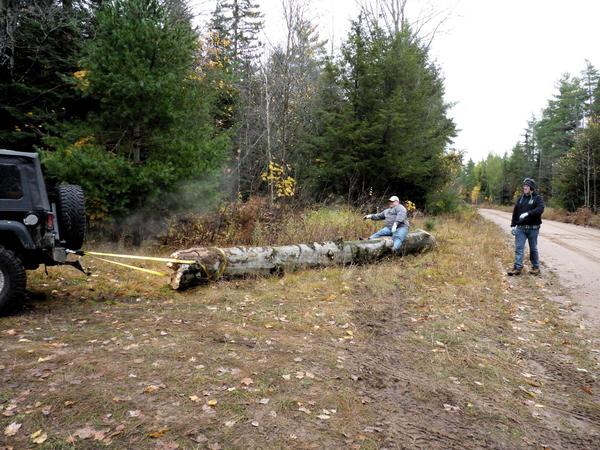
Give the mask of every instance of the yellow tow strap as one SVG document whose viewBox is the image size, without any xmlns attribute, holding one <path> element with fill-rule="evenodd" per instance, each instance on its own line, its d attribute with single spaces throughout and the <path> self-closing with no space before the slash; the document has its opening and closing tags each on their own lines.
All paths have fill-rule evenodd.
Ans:
<svg viewBox="0 0 600 450">
<path fill-rule="evenodd" d="M 159 276 L 167 276 L 167 274 L 160 272 L 131 265 L 118 262 L 109 260 L 102 258 L 96 256 L 96 259 L 112 264 L 125 267 L 132 269 Z M 86 252 L 90 254 L 92 253 L 90 252 Z"/>
<path fill-rule="evenodd" d="M 182 260 L 170 258 L 154 257 L 131 255 L 118 254 L 95 252 L 90 251 L 86 251 L 82 253 L 85 255 L 104 256 L 121 258 L 130 259 L 142 260 L 163 262 L 167 263 L 184 264 L 194 264 L 197 262 L 193 260 Z"/>
</svg>

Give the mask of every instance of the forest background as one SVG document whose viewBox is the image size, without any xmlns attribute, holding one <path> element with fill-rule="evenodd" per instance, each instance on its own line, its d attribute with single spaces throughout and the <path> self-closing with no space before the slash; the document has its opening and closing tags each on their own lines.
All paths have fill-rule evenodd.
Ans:
<svg viewBox="0 0 600 450">
<path fill-rule="evenodd" d="M 600 157 L 600 134 L 597 117 L 600 110 L 599 74 L 589 62 L 579 78 L 566 75 L 540 118 L 532 118 L 521 141 L 503 157 L 491 155 L 485 161 L 464 163 L 462 153 L 451 146 L 458 130 L 449 115 L 451 105 L 444 99 L 444 78 L 428 52 L 434 35 L 425 33 L 405 13 L 406 0 L 376 0 L 363 6 L 339 50 L 334 50 L 320 37 L 307 0 L 283 0 L 284 41 L 267 47 L 260 42 L 263 20 L 260 5 L 249 0 L 219 0 L 208 22 L 197 27 L 186 0 L 1 0 L 0 5 L 0 148 L 40 152 L 49 180 L 83 185 L 91 223 L 119 223 L 133 215 L 147 223 L 183 212 L 215 210 L 220 204 L 241 204 L 259 196 L 268 210 L 281 205 L 326 203 L 372 206 L 393 193 L 432 213 L 453 211 L 464 202 L 511 203 L 525 176 L 535 176 L 549 203 L 569 209 L 597 209 L 597 163 Z"/>
</svg>

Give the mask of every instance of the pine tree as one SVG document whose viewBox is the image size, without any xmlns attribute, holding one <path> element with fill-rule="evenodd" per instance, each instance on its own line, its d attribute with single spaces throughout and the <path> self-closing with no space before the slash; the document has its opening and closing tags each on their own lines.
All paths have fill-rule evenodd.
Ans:
<svg viewBox="0 0 600 450">
<path fill-rule="evenodd" d="M 323 129 L 319 140 L 335 144 L 329 148 L 318 146 L 315 150 L 319 158 L 325 160 L 317 174 L 320 183 L 330 187 L 337 193 L 355 197 L 370 190 L 380 193 L 394 191 L 422 203 L 428 196 L 437 191 L 448 179 L 445 150 L 455 132 L 454 124 L 446 115 L 448 107 L 443 98 L 444 91 L 443 82 L 436 67 L 429 60 L 427 50 L 412 33 L 408 26 L 398 33 L 390 35 L 377 26 L 366 27 L 361 16 L 354 24 L 350 35 L 343 48 L 342 58 L 339 62 L 338 90 L 343 107 L 338 107 L 339 102 L 322 106 L 324 115 L 335 121 L 329 128 Z"/>
<path fill-rule="evenodd" d="M 191 17 L 183 2 L 172 0 L 105 0 L 97 12 L 95 37 L 85 44 L 81 60 L 82 68 L 71 77 L 73 88 L 84 94 L 92 106 L 86 117 L 81 122 L 63 122 L 57 127 L 56 136 L 48 136 L 45 141 L 53 150 L 45 153 L 45 163 L 52 177 L 77 181 L 86 188 L 92 209 L 100 217 L 114 213 L 122 214 L 146 204 L 159 194 L 172 191 L 184 180 L 199 177 L 220 166 L 224 156 L 225 141 L 213 129 L 212 92 L 206 81 L 195 69 L 198 37 L 191 23 Z"/>
<path fill-rule="evenodd" d="M 0 30 L 0 148 L 30 151 L 42 144 L 42 139 L 49 131 L 48 127 L 57 120 L 76 120 L 86 109 L 85 102 L 68 81 L 78 69 L 77 62 L 80 47 L 89 34 L 90 12 L 84 0 L 65 2 L 49 0 L 7 0 L 0 3 L 0 14 L 2 26 Z"/>
<path fill-rule="evenodd" d="M 536 143 L 538 150 L 538 181 L 540 185 L 540 191 L 550 200 L 554 194 L 553 185 L 555 174 L 555 163 L 564 155 L 573 148 L 577 129 L 582 125 L 584 106 L 584 92 L 581 88 L 579 79 L 566 75 L 559 81 L 558 92 L 554 99 L 550 100 L 535 128 Z"/>
<path fill-rule="evenodd" d="M 250 65 L 259 57 L 262 45 L 259 39 L 259 34 L 264 26 L 263 16 L 259 9 L 259 5 L 249 0 L 218 0 L 210 24 L 211 32 L 216 35 L 229 61 L 237 65 L 240 71 L 248 70 Z"/>
</svg>

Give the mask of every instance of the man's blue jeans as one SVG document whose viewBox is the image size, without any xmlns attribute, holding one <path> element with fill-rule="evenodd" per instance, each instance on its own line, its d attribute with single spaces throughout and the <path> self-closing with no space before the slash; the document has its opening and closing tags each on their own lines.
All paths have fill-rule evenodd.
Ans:
<svg viewBox="0 0 600 450">
<path fill-rule="evenodd" d="M 539 268 L 539 257 L 537 245 L 537 241 L 539 232 L 539 228 L 531 229 L 527 229 L 518 226 L 516 227 L 515 244 L 515 260 L 514 267 L 517 269 L 522 269 L 523 265 L 525 242 L 528 241 L 529 245 L 530 260 L 533 268 Z"/>
<path fill-rule="evenodd" d="M 369 239 L 375 239 L 386 236 L 392 236 L 393 242 L 393 251 L 395 252 L 399 251 L 400 248 L 409 231 L 409 227 L 403 226 L 396 229 L 395 233 L 392 233 L 391 229 L 387 227 L 383 228 L 369 237 Z"/>
</svg>

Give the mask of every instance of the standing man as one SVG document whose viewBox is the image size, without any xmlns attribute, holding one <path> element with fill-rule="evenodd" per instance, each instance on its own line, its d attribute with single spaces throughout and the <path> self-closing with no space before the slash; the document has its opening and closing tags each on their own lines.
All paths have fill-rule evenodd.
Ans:
<svg viewBox="0 0 600 450">
<path fill-rule="evenodd" d="M 515 238 L 515 260 L 513 268 L 508 273 L 509 276 L 515 276 L 520 275 L 523 267 L 523 261 L 525 242 L 528 241 L 529 245 L 530 259 L 532 266 L 531 275 L 540 275 L 539 260 L 539 256 L 537 246 L 537 242 L 540 226 L 542 222 L 541 217 L 545 207 L 543 198 L 535 192 L 536 188 L 535 180 L 526 177 L 523 181 L 523 193 L 517 201 L 514 207 L 511 224 L 511 231 Z"/>
<path fill-rule="evenodd" d="M 395 195 L 389 198 L 389 207 L 380 213 L 364 215 L 364 219 L 377 220 L 385 220 L 385 227 L 380 230 L 368 238 L 371 239 L 376 239 L 385 236 L 392 236 L 393 242 L 393 252 L 398 253 L 402 244 L 408 233 L 409 229 L 409 222 L 407 218 L 407 211 L 405 207 L 401 205 L 398 197 Z"/>
</svg>

